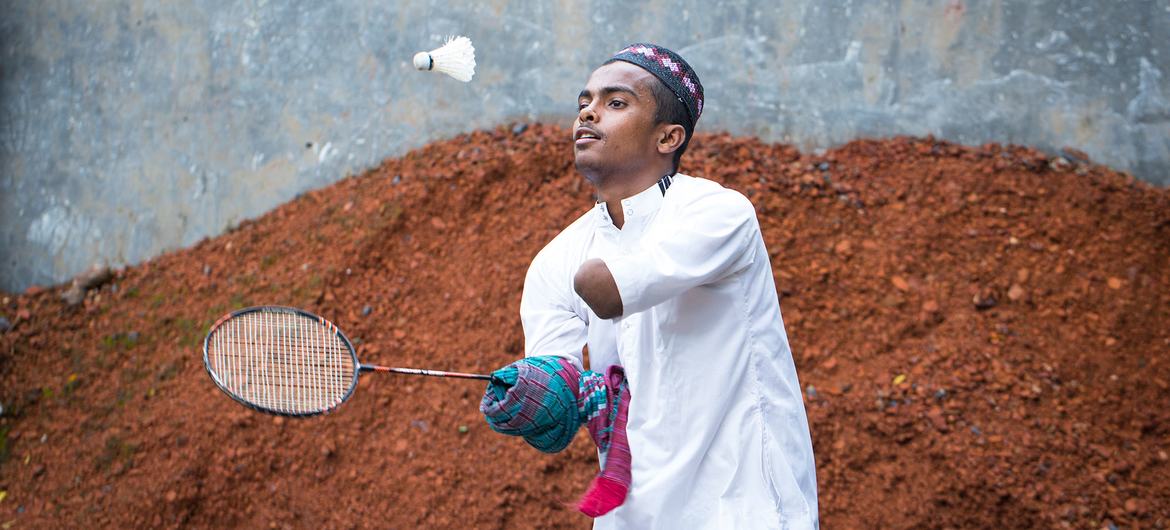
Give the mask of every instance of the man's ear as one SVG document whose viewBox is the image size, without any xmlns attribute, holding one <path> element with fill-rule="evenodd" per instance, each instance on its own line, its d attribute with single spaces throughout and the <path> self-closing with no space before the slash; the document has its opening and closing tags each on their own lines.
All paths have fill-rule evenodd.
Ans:
<svg viewBox="0 0 1170 530">
<path fill-rule="evenodd" d="M 681 147 L 686 138 L 685 128 L 681 125 L 677 124 L 664 124 L 659 126 L 657 148 L 660 154 L 668 155 L 673 153 Z"/>
</svg>

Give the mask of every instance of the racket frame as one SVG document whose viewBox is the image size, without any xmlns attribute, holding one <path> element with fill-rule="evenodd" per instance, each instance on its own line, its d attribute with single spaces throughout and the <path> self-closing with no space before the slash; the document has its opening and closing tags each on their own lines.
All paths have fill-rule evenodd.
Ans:
<svg viewBox="0 0 1170 530">
<path fill-rule="evenodd" d="M 223 316 L 211 326 L 203 344 L 203 359 L 205 369 L 218 388 L 234 400 L 248 408 L 268 414 L 290 417 L 310 417 L 331 412 L 350 399 L 357 387 L 360 371 L 370 369 L 360 363 L 352 343 L 336 325 L 320 316 L 298 308 L 284 306 L 268 305 L 266 306 L 253 306 L 234 311 Z M 217 329 L 230 320 L 242 315 L 255 312 L 271 312 L 292 314 L 316 321 L 335 334 L 346 348 L 352 361 L 354 371 L 351 384 L 340 400 L 331 406 L 320 410 L 304 412 L 293 412 L 277 410 L 250 402 L 238 396 L 226 387 L 211 367 L 209 352 L 210 342 Z"/>
</svg>

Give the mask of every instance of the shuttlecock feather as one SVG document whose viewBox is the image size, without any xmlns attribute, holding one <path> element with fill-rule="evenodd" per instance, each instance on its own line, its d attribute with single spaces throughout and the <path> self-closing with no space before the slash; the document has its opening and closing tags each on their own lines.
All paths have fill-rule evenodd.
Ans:
<svg viewBox="0 0 1170 530">
<path fill-rule="evenodd" d="M 413 57 L 413 62 L 416 69 L 426 71 L 438 71 L 446 74 L 460 81 L 469 82 L 474 75 L 475 65 L 474 48 L 469 38 L 462 36 L 449 38 L 444 45 L 430 52 L 419 52 Z"/>
</svg>

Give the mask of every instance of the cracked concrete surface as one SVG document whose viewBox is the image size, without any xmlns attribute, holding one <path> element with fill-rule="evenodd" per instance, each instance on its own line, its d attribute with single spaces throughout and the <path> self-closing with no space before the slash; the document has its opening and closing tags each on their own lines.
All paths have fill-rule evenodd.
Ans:
<svg viewBox="0 0 1170 530">
<path fill-rule="evenodd" d="M 708 99 L 700 131 L 724 130 L 819 150 L 860 137 L 928 134 L 963 143 L 1005 142 L 1031 145 L 1052 151 L 1074 146 L 1101 162 L 1161 185 L 1170 184 L 1170 0 L 1109 2 L 1047 0 L 927 1 L 862 0 L 730 1 L 554 2 L 510 0 L 456 4 L 430 1 L 318 3 L 213 1 L 183 4 L 114 0 L 96 3 L 42 2 L 8 6 L 0 26 L 0 290 L 64 281 L 94 263 L 129 264 L 196 242 L 294 197 L 439 138 L 512 121 L 571 119 L 575 96 L 590 70 L 627 42 L 651 39 L 676 49 L 700 72 Z M 478 73 L 470 85 L 411 70 L 412 53 L 438 45 L 449 34 L 468 34 L 477 45 Z"/>
</svg>

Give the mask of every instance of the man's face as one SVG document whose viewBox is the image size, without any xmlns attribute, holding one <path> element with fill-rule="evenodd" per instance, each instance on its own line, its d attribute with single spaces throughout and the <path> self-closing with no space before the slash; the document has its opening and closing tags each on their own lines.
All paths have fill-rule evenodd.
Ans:
<svg viewBox="0 0 1170 530">
<path fill-rule="evenodd" d="M 578 99 L 579 112 L 574 123 L 574 148 L 576 167 L 589 178 L 636 171 L 648 164 L 657 162 L 660 156 L 657 151 L 654 119 L 656 104 L 650 86 L 654 79 L 652 74 L 634 64 L 618 61 L 602 66 L 593 72 Z"/>
</svg>

